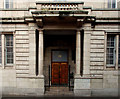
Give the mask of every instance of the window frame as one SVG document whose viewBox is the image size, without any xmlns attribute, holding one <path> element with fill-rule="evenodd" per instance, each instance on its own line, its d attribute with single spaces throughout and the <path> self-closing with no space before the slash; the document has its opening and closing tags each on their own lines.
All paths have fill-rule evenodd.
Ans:
<svg viewBox="0 0 120 99">
<path fill-rule="evenodd" d="M 113 64 L 107 64 L 107 48 L 108 48 L 106 43 L 106 66 L 107 68 L 111 67 L 115 67 L 116 63 L 116 35 L 113 36 L 115 36 L 114 41 L 114 46 L 113 59 Z M 108 34 L 107 37 L 108 39 L 108 35 L 114 35 L 112 34 Z M 107 39 L 107 41 L 108 41 L 108 40 Z"/>
<path fill-rule="evenodd" d="M 119 49 L 119 42 L 120 34 L 117 32 L 113 33 L 115 32 L 106 32 L 105 35 L 105 55 L 103 56 L 105 56 L 104 69 L 106 69 L 113 68 L 117 70 L 119 67 L 120 69 L 120 65 L 118 64 L 119 62 L 118 63 L 119 57 L 118 59 L 119 55 L 119 51 L 118 53 Z M 115 65 L 114 66 L 110 65 L 107 64 L 107 36 L 109 35 L 115 35 L 115 39 L 116 43 L 115 48 L 116 48 L 115 55 Z"/>
<path fill-rule="evenodd" d="M 5 58 L 4 56 L 5 65 L 13 65 L 14 63 L 14 38 L 13 34 L 5 34 L 4 37 L 5 41 L 4 42 L 5 47 L 4 45 L 4 52 Z M 6 48 L 9 46 L 6 46 L 6 35 L 12 35 L 13 39 L 12 43 L 13 42 L 12 48 L 13 50 L 13 60 L 12 58 L 13 62 L 11 63 L 7 63 L 7 53 Z"/>
<path fill-rule="evenodd" d="M 118 42 L 118 68 L 120 68 L 119 59 L 120 61 L 119 57 L 120 58 L 119 54 L 120 55 L 119 51 L 120 53 L 120 35 L 119 33 Z"/>
<path fill-rule="evenodd" d="M 7 32 L 9 31 L 5 32 L 5 31 L 1 33 L 1 37 L 2 41 L 1 40 L 2 44 L 1 42 L 2 46 L 2 63 L 1 67 L 4 69 L 8 69 L 6 68 L 10 69 L 15 68 L 15 32 Z M 11 64 L 6 64 L 5 59 L 6 58 L 5 55 L 5 35 L 9 35 L 9 34 L 13 35 L 13 63 Z"/>
<path fill-rule="evenodd" d="M 5 9 L 9 9 L 13 8 L 13 0 L 8 0 L 8 3 L 9 7 L 7 8 L 6 4 L 6 0 L 4 0 L 4 7 Z"/>
<path fill-rule="evenodd" d="M 114 9 L 117 8 L 117 0 L 115 0 L 115 7 L 113 7 L 113 0 L 108 0 L 108 8 L 110 8 Z M 109 6 L 110 4 L 110 7 Z"/>
<path fill-rule="evenodd" d="M 1 55 L 1 60 L 0 67 L 2 64 L 2 34 L 0 34 L 0 38 L 1 46 L 0 45 L 1 49 L 1 53 L 0 51 Z"/>
</svg>

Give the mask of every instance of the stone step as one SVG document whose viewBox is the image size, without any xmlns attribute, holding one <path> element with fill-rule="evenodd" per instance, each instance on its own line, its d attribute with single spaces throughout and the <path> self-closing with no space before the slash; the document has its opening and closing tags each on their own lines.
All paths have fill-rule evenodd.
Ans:
<svg viewBox="0 0 120 99">
<path fill-rule="evenodd" d="M 48 96 L 73 96 L 74 95 L 73 91 L 69 91 L 69 87 L 50 87 L 50 90 L 45 92 L 45 95 Z"/>
<path fill-rule="evenodd" d="M 69 87 L 50 87 L 50 91 L 69 91 Z"/>
<path fill-rule="evenodd" d="M 49 93 L 51 94 L 45 94 L 45 96 L 54 96 L 52 97 L 59 96 L 74 96 L 74 94 L 53 94 Z"/>
<path fill-rule="evenodd" d="M 73 92 L 46 92 L 45 95 L 48 96 L 62 96 L 60 95 L 65 96 L 73 96 L 74 95 Z"/>
<path fill-rule="evenodd" d="M 66 92 L 59 92 L 49 91 L 44 92 L 47 93 L 56 94 L 54 93 L 59 94 L 73 94 L 73 92 L 72 91 Z"/>
</svg>

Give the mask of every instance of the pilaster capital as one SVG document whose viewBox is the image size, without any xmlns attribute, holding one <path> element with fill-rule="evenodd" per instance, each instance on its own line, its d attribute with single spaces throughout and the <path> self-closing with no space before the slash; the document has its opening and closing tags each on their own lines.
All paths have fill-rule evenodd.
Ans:
<svg viewBox="0 0 120 99">
<path fill-rule="evenodd" d="M 80 30 L 77 30 L 77 34 L 81 34 Z"/>
<path fill-rule="evenodd" d="M 43 34 L 43 29 L 38 29 L 39 33 L 39 34 Z"/>
</svg>

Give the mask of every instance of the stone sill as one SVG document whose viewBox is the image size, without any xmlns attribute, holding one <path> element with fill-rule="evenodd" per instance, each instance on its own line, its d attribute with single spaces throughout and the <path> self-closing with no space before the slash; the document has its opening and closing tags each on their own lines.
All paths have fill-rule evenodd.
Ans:
<svg viewBox="0 0 120 99">
<path fill-rule="evenodd" d="M 32 75 L 34 76 L 23 76 L 25 77 L 21 76 L 17 76 L 16 78 L 24 78 L 37 79 L 44 79 L 44 76 L 38 76 Z"/>
<path fill-rule="evenodd" d="M 77 78 L 73 78 L 76 79 L 103 79 L 103 77 L 75 77 Z"/>
</svg>

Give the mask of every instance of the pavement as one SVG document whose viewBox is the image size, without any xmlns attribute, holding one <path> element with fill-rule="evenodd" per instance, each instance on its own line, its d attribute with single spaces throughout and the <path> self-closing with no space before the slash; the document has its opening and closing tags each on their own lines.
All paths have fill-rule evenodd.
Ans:
<svg viewBox="0 0 120 99">
<path fill-rule="evenodd" d="M 51 96 L 47 97 L 46 96 L 40 97 L 33 97 L 19 96 L 15 96 L 7 97 L 9 96 L 5 97 L 5 96 L 1 98 L 3 99 L 120 99 L 120 97 L 74 97 L 70 96 L 72 97 L 60 96 L 55 97 L 57 96 L 54 97 L 53 96 L 49 97 Z"/>
</svg>

